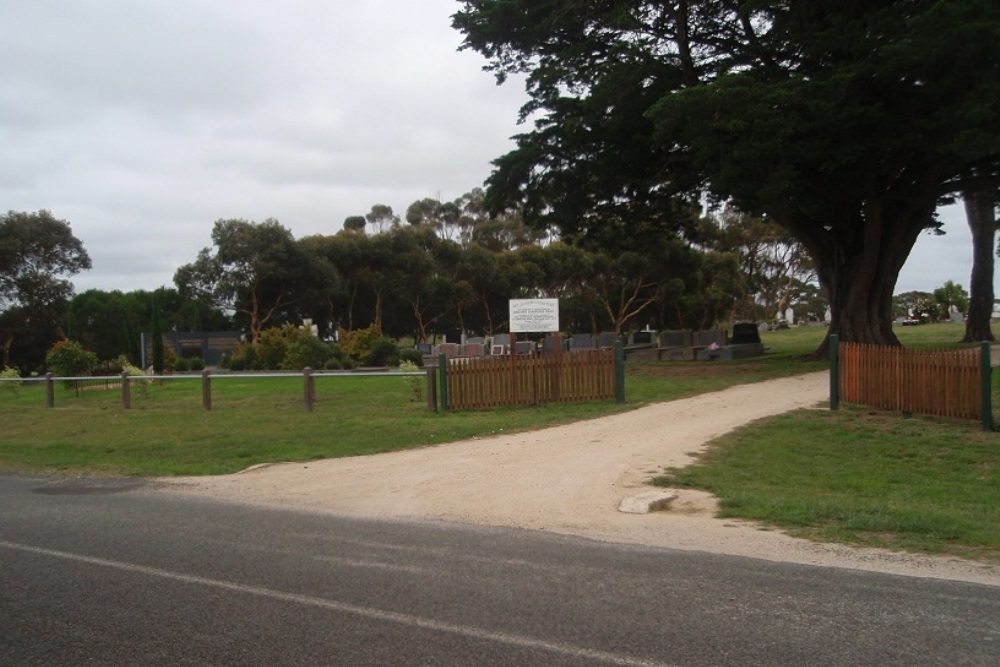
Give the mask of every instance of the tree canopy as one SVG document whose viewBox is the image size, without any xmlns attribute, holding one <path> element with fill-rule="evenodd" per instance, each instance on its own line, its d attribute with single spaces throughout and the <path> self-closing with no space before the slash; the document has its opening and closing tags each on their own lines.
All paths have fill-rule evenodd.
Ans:
<svg viewBox="0 0 1000 667">
<path fill-rule="evenodd" d="M 74 287 L 68 278 L 91 267 L 91 261 L 81 241 L 74 236 L 69 223 L 55 218 L 49 211 L 43 210 L 34 213 L 11 211 L 0 217 L 0 353 L 0 367 L 8 365 L 14 357 L 22 371 L 33 370 L 42 364 L 47 349 L 66 332 L 59 329 Z"/>
<path fill-rule="evenodd" d="M 936 205 L 962 190 L 996 189 L 1000 176 L 1000 6 L 992 0 L 813 0 L 806 2 L 719 0 L 656 3 L 628 0 L 596 3 L 579 0 L 464 0 L 453 25 L 465 35 L 464 47 L 481 52 L 499 80 L 524 74 L 530 99 L 521 113 L 535 128 L 518 136 L 516 149 L 499 158 L 488 182 L 491 207 L 521 204 L 529 223 L 554 224 L 574 235 L 610 228 L 627 235 L 683 230 L 687 217 L 677 211 L 708 197 L 772 219 L 791 233 L 808 251 L 832 309 L 831 332 L 857 342 L 898 343 L 892 332 L 892 294 L 896 278 L 921 230 L 936 225 Z"/>
<path fill-rule="evenodd" d="M 202 249 L 195 262 L 179 267 L 173 280 L 182 296 L 200 299 L 224 310 L 234 311 L 244 317 L 254 341 L 266 324 L 284 324 L 291 309 L 315 296 L 317 290 L 330 289 L 337 278 L 332 269 L 313 254 L 304 251 L 289 231 L 273 218 L 260 223 L 237 219 L 216 221 L 211 234 L 215 252 L 208 248 Z"/>
</svg>

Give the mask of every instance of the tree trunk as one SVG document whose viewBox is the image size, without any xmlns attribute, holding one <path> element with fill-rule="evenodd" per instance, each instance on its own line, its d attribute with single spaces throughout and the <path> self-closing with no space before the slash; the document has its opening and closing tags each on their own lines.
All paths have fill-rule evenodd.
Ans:
<svg viewBox="0 0 1000 667">
<path fill-rule="evenodd" d="M 816 351 L 817 356 L 827 356 L 830 335 L 837 334 L 843 342 L 896 346 L 901 345 L 893 331 L 892 297 L 898 275 L 920 233 L 931 222 L 934 209 L 934 200 L 891 205 L 887 199 L 873 197 L 866 202 L 862 212 L 856 215 L 852 226 L 854 234 L 823 234 L 823 225 L 816 225 L 814 220 L 800 220 L 798 225 L 786 226 L 803 243 L 815 262 L 820 283 L 828 295 L 832 317 L 827 336 Z"/>
<path fill-rule="evenodd" d="M 994 271 L 994 243 L 996 224 L 994 209 L 996 203 L 990 193 L 970 192 L 963 195 L 967 219 L 972 234 L 973 246 L 973 260 L 970 284 L 970 295 L 965 334 L 963 342 L 995 341 L 990 324 L 993 311 L 994 293 L 993 285 Z"/>
</svg>

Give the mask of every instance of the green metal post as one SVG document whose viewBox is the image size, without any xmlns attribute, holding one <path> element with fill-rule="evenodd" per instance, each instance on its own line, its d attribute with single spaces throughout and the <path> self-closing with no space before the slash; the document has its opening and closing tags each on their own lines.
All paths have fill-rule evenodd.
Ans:
<svg viewBox="0 0 1000 667">
<path fill-rule="evenodd" d="M 448 401 L 447 358 L 445 354 L 438 354 L 438 365 L 440 376 L 440 392 L 441 412 L 447 412 L 449 408 Z"/>
<path fill-rule="evenodd" d="M 616 402 L 619 404 L 625 404 L 625 380 L 624 357 L 624 348 L 621 341 L 616 341 L 615 346 L 616 395 Z"/>
<path fill-rule="evenodd" d="M 992 418 L 992 388 L 991 375 L 992 371 L 991 360 L 991 348 L 988 340 L 981 342 L 981 385 L 982 401 L 981 405 L 983 430 L 991 431 L 993 427 Z"/>
<path fill-rule="evenodd" d="M 839 411 L 839 335 L 833 333 L 829 339 L 830 371 L 830 411 Z"/>
</svg>

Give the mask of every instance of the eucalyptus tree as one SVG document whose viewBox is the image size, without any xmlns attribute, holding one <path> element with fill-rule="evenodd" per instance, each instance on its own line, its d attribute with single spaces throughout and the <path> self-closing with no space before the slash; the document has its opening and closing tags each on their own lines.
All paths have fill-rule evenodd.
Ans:
<svg viewBox="0 0 1000 667">
<path fill-rule="evenodd" d="M 48 348 L 66 333 L 62 326 L 74 288 L 68 277 L 91 268 L 92 264 L 83 244 L 73 233 L 69 222 L 55 218 L 47 209 L 33 213 L 10 211 L 0 217 L 0 367 L 15 365 L 23 372 L 35 370 L 43 365 Z"/>
<path fill-rule="evenodd" d="M 439 328 L 449 316 L 454 314 L 452 296 L 459 246 L 451 240 L 438 238 L 432 226 L 393 229 L 386 237 L 391 243 L 392 251 L 389 264 L 385 269 L 391 280 L 393 292 L 408 305 L 417 333 L 418 343 L 429 339 L 432 328 Z"/>
<path fill-rule="evenodd" d="M 1000 5 L 993 0 L 813 0 L 806 2 L 721 0 L 657 3 L 629 0 L 584 4 L 576 0 L 464 0 L 452 23 L 465 34 L 464 47 L 479 51 L 499 80 L 523 74 L 530 98 L 521 113 L 535 128 L 518 136 L 516 149 L 498 159 L 488 183 L 492 207 L 518 204 L 529 221 L 581 232 L 620 221 L 632 225 L 675 226 L 677 199 L 695 204 L 706 195 L 775 221 L 802 243 L 814 261 L 819 281 L 829 296 L 833 319 L 830 330 L 850 341 L 897 344 L 891 319 L 894 282 L 921 231 L 938 223 L 934 213 L 940 201 L 967 188 L 996 189 L 1000 177 Z"/>
<path fill-rule="evenodd" d="M 766 219 L 748 214 L 731 207 L 726 207 L 716 214 L 710 214 L 700 220 L 698 244 L 711 251 L 734 254 L 738 260 L 745 287 L 742 294 L 733 293 L 733 317 L 737 319 L 753 320 L 784 312 L 790 306 L 794 306 L 798 296 L 805 286 L 816 283 L 816 273 L 811 260 L 803 245 L 795 240 L 785 229 Z M 825 303 L 820 313 L 826 309 Z"/>
<path fill-rule="evenodd" d="M 317 286 L 329 286 L 336 277 L 297 243 L 289 230 L 272 218 L 259 223 L 240 219 L 220 219 L 213 225 L 212 238 L 214 249 L 204 248 L 193 263 L 181 266 L 175 273 L 174 281 L 181 296 L 202 300 L 226 311 L 234 312 L 244 319 L 254 344 L 265 327 L 283 324 L 300 316 L 293 309 L 302 304 Z"/>
<path fill-rule="evenodd" d="M 364 216 L 367 224 L 372 228 L 374 234 L 381 234 L 399 226 L 400 222 L 400 217 L 394 213 L 392 207 L 384 204 L 376 204 L 371 207 L 370 212 Z"/>
</svg>

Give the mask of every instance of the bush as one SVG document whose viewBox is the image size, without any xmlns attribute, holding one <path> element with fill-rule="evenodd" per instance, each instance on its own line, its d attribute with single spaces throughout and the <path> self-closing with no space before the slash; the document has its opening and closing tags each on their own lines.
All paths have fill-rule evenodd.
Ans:
<svg viewBox="0 0 1000 667">
<path fill-rule="evenodd" d="M 16 396 L 19 394 L 19 388 L 21 383 L 12 381 L 21 377 L 19 371 L 16 369 L 7 367 L 3 367 L 0 371 L 0 380 L 4 380 L 0 384 L 0 391 L 8 392 Z"/>
<path fill-rule="evenodd" d="M 398 366 L 400 361 L 399 349 L 396 343 L 392 339 L 385 337 L 381 337 L 373 342 L 364 361 L 365 365 L 370 366 Z"/>
<path fill-rule="evenodd" d="M 423 376 L 414 375 L 402 378 L 411 391 L 412 397 L 411 401 L 421 402 L 423 399 L 423 387 L 426 380 Z M 405 360 L 400 362 L 399 367 L 400 371 L 409 372 L 415 372 L 419 370 L 419 366 L 411 361 Z"/>
<path fill-rule="evenodd" d="M 98 367 L 98 358 L 94 353 L 84 349 L 80 344 L 70 340 L 65 339 L 53 345 L 46 355 L 46 365 L 50 372 L 58 376 L 71 377 L 89 376 L 94 368 Z M 77 383 L 67 379 L 66 387 L 75 387 L 79 392 L 79 387 Z"/>
<path fill-rule="evenodd" d="M 46 365 L 49 371 L 57 375 L 74 377 L 87 376 L 98 366 L 98 358 L 94 353 L 84 349 L 78 342 L 65 339 L 58 342 L 52 346 L 46 356 Z"/>
<path fill-rule="evenodd" d="M 402 369 L 404 363 L 408 362 L 412 363 L 415 367 L 423 367 L 423 356 L 420 351 L 414 348 L 403 348 L 399 350 L 400 369 Z"/>
<path fill-rule="evenodd" d="M 178 359 L 172 346 L 164 346 L 164 373 L 171 373 L 174 369 Z"/>
<path fill-rule="evenodd" d="M 145 378 L 147 374 L 144 370 L 133 365 L 123 356 L 118 358 L 122 363 L 122 372 L 127 373 L 130 378 Z M 149 394 L 148 391 L 149 385 L 152 380 L 148 379 L 144 379 L 138 382 L 133 382 L 131 386 L 136 387 L 144 397 L 148 398 Z"/>
<path fill-rule="evenodd" d="M 180 372 L 184 372 L 190 370 L 190 363 L 188 359 L 184 358 L 179 358 L 175 360 L 173 366 L 173 370 Z"/>
<path fill-rule="evenodd" d="M 205 362 L 201 357 L 197 357 L 189 359 L 189 367 L 191 371 L 197 371 L 199 372 L 205 369 Z"/>
<path fill-rule="evenodd" d="M 334 355 L 330 345 L 309 334 L 309 336 L 301 337 L 289 344 L 282 363 L 283 368 L 289 370 L 293 369 L 298 370 L 306 368 L 319 369 L 325 368 L 327 363 Z"/>
<path fill-rule="evenodd" d="M 262 370 L 275 370 L 283 368 L 295 368 L 295 366 L 286 366 L 286 361 L 289 350 L 296 344 L 310 339 L 317 340 L 309 331 L 293 325 L 286 325 L 282 327 L 272 327 L 261 332 L 256 345 L 256 363 L 253 364 L 254 368 Z"/>
<path fill-rule="evenodd" d="M 237 371 L 252 369 L 257 360 L 257 355 L 255 347 L 250 343 L 245 341 L 238 344 L 231 354 L 225 360 L 224 366 L 230 370 Z"/>
<path fill-rule="evenodd" d="M 116 358 L 102 361 L 90 371 L 94 374 L 106 376 L 117 375 L 121 373 L 128 362 L 126 355 L 120 355 Z"/>
<path fill-rule="evenodd" d="M 382 338 L 381 331 L 374 324 L 367 328 L 348 331 L 339 329 L 339 343 L 345 358 L 344 367 L 352 367 L 369 364 L 370 351 L 375 342 Z"/>
</svg>

